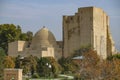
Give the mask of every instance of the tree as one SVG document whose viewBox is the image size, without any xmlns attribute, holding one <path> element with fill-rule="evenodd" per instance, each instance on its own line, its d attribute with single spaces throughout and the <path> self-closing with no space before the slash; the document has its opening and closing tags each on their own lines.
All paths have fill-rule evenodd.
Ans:
<svg viewBox="0 0 120 80">
<path fill-rule="evenodd" d="M 20 55 L 18 55 L 15 59 L 15 68 L 21 68 L 21 63 L 22 59 Z"/>
<path fill-rule="evenodd" d="M 100 74 L 99 77 L 98 75 L 99 79 L 106 80 L 119 80 L 120 74 L 120 60 L 119 59 L 115 59 L 110 61 L 108 60 L 104 60 L 99 64 L 100 68 L 99 71 L 100 69 Z"/>
<path fill-rule="evenodd" d="M 43 77 L 48 76 L 49 72 L 50 72 L 48 67 L 47 64 L 48 63 L 49 63 L 51 62 L 47 59 L 43 57 L 39 59 L 37 67 L 37 73 L 41 76 L 45 76 Z"/>
<path fill-rule="evenodd" d="M 63 69 L 61 70 L 63 70 L 62 73 L 76 72 L 78 70 L 79 66 L 78 67 L 78 62 L 74 61 L 71 57 L 67 57 L 67 58 L 62 57 L 62 58 L 58 60 L 59 64 L 61 65 Z"/>
<path fill-rule="evenodd" d="M 33 37 L 33 33 L 30 31 L 29 31 L 26 33 L 27 37 L 27 41 L 30 42 L 31 42 Z"/>
<path fill-rule="evenodd" d="M 120 54 L 118 53 L 119 54 L 115 54 L 113 55 L 108 57 L 107 59 L 110 60 L 116 59 L 120 59 Z"/>
<path fill-rule="evenodd" d="M 120 60 L 116 58 L 110 59 L 111 60 L 99 59 L 101 58 L 97 55 L 96 51 L 92 50 L 89 50 L 89 51 L 83 54 L 83 58 L 80 63 L 80 71 L 79 69 L 80 78 L 87 80 L 90 80 L 88 79 L 93 80 L 119 80 L 120 74 Z"/>
<path fill-rule="evenodd" d="M 62 72 L 64 73 L 68 72 L 66 73 L 73 72 L 71 73 L 75 72 L 79 72 L 78 71 L 80 67 L 80 63 L 79 65 L 80 61 L 79 60 L 75 60 L 73 59 L 74 57 L 83 56 L 83 54 L 89 51 L 90 49 L 91 51 L 91 47 L 89 44 L 88 46 L 84 46 L 79 49 L 74 51 L 73 55 L 70 56 L 66 58 L 62 57 L 62 58 L 58 60 L 59 64 L 62 66 L 63 70 Z"/>
<path fill-rule="evenodd" d="M 3 70 L 4 68 L 3 61 L 6 55 L 5 56 L 5 52 L 1 47 L 0 49 L 0 74 L 1 72 L 0 76 L 0 80 L 2 79 L 3 75 Z"/>
<path fill-rule="evenodd" d="M 29 60 L 29 62 L 31 66 L 30 65 L 30 69 L 32 76 L 34 73 L 35 71 L 36 73 L 37 68 L 36 70 L 37 64 L 37 57 L 33 57 L 31 54 L 28 58 Z"/>
<path fill-rule="evenodd" d="M 14 68 L 15 67 L 15 63 L 14 62 L 10 56 L 6 56 L 4 59 L 3 64 L 5 69 L 6 68 Z"/>
<path fill-rule="evenodd" d="M 23 74 L 31 73 L 33 75 L 36 70 L 37 62 L 37 57 L 35 57 L 31 55 L 27 57 L 22 57 L 20 56 L 16 57 L 15 64 L 15 68 L 22 68 L 23 70 Z"/>
<path fill-rule="evenodd" d="M 20 38 L 20 40 L 29 41 L 27 42 L 31 43 L 33 37 L 33 33 L 30 31 L 26 32 L 28 33 L 21 33 Z"/>
<path fill-rule="evenodd" d="M 50 60 L 50 63 L 52 67 L 52 73 L 55 75 L 59 74 L 60 72 L 61 74 L 61 70 L 62 68 L 61 67 L 56 60 L 52 57 L 48 57 L 46 58 L 49 62 Z"/>
<path fill-rule="evenodd" d="M 59 65 L 55 59 L 51 57 L 43 57 L 39 59 L 37 69 L 39 70 L 37 70 L 39 75 L 41 76 L 48 77 L 50 74 L 51 73 L 55 76 L 60 73 L 61 69 L 60 65 Z M 51 67 L 50 68 L 50 66 L 51 66 Z"/>
<path fill-rule="evenodd" d="M 80 77 L 83 79 L 90 79 L 94 80 L 99 78 L 100 72 L 99 62 L 100 62 L 99 56 L 98 56 L 96 51 L 90 50 L 89 51 L 83 54 L 83 58 L 80 64 L 80 71 L 79 69 Z"/>
<path fill-rule="evenodd" d="M 74 51 L 73 55 L 70 57 L 73 57 L 82 56 L 82 55 L 90 50 L 91 50 L 91 46 L 89 45 L 87 46 L 83 46 L 79 49 Z"/>
<path fill-rule="evenodd" d="M 20 40 L 28 41 L 30 43 L 32 39 L 33 35 L 34 34 L 30 31 L 26 32 L 28 33 L 23 33 L 20 26 L 18 26 L 20 25 L 16 26 L 13 24 L 1 24 L 0 27 L 0 44 L 1 42 L 0 47 L 2 47 L 5 51 L 7 54 L 8 47 L 8 43 L 15 41 Z"/>
<path fill-rule="evenodd" d="M 7 54 L 8 47 L 8 43 L 11 42 L 18 40 L 19 40 L 19 36 L 21 35 L 21 30 L 20 26 L 16 26 L 13 24 L 1 24 L 0 27 L 0 44 L 1 42 L 0 47 L 2 47 L 5 51 Z"/>
<path fill-rule="evenodd" d="M 25 33 L 21 33 L 20 38 L 20 40 L 26 41 L 27 37 L 27 34 Z"/>
</svg>

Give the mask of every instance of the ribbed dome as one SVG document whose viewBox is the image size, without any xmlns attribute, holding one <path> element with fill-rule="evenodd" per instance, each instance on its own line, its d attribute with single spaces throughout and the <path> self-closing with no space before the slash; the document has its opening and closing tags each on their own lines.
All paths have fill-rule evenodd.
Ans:
<svg viewBox="0 0 120 80">
<path fill-rule="evenodd" d="M 47 28 L 44 27 L 38 31 L 35 35 L 32 41 L 31 47 L 34 48 L 46 47 L 47 45 L 47 47 L 50 46 L 55 46 L 56 44 L 56 40 L 53 34 L 52 35 L 52 31 L 51 33 Z"/>
</svg>

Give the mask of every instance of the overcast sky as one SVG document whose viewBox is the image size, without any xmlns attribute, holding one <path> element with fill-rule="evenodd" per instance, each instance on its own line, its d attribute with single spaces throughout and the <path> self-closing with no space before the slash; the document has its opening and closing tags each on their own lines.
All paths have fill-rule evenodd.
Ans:
<svg viewBox="0 0 120 80">
<path fill-rule="evenodd" d="M 35 33 L 36 32 L 41 28 L 44 26 L 45 26 L 52 31 L 55 36 L 57 40 L 62 40 L 62 16 L 65 15 L 74 15 L 75 12 L 77 12 L 78 8 L 82 7 L 91 6 L 95 6 L 103 9 L 110 17 L 110 23 L 111 33 L 115 42 L 116 46 L 120 49 L 120 0 L 0 0 L 0 24 L 4 24 L 7 23 L 11 24 L 11 23 L 16 25 L 20 25 L 22 28 L 23 32 L 31 31 Z"/>
</svg>

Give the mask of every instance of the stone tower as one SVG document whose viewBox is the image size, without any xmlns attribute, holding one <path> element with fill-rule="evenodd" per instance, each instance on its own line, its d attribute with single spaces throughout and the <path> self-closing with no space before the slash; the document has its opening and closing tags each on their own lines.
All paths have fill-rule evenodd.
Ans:
<svg viewBox="0 0 120 80">
<path fill-rule="evenodd" d="M 98 55 L 102 57 L 102 58 L 106 58 L 107 56 L 112 55 L 112 52 L 114 52 L 114 44 L 110 33 L 109 26 L 109 17 L 107 15 L 102 9 L 94 7 L 82 7 L 84 8 L 79 8 L 77 13 L 74 14 L 76 15 L 70 16 L 63 16 L 63 38 L 64 46 L 63 44 L 64 49 L 63 47 L 64 55 L 66 57 L 71 55 L 75 52 L 74 51 L 79 49 L 83 46 L 87 46 L 90 45 L 93 49 L 97 51 Z"/>
</svg>

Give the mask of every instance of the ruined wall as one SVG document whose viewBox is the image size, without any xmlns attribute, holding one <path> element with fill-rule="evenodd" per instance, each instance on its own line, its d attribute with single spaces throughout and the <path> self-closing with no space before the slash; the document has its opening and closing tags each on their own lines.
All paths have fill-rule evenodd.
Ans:
<svg viewBox="0 0 120 80">
<path fill-rule="evenodd" d="M 25 57 L 32 55 L 34 56 L 41 57 L 55 57 L 53 58 L 58 59 L 62 57 L 62 42 L 61 41 L 59 42 L 58 43 L 56 47 L 49 46 L 51 47 L 47 46 L 43 46 L 39 47 L 33 49 L 33 48 L 28 47 L 28 43 L 25 41 L 17 41 L 9 43 L 8 54 L 9 56 L 16 57 L 19 55 Z"/>
<path fill-rule="evenodd" d="M 54 57 L 54 48 L 46 48 L 46 49 L 41 51 L 41 57 Z"/>
<path fill-rule="evenodd" d="M 106 18 L 107 16 L 105 12 L 101 9 L 99 8 L 95 8 L 94 6 L 93 11 L 93 27 L 94 41 L 94 48 L 97 52 L 99 56 L 100 54 L 100 57 L 105 58 L 107 57 L 107 42 L 106 44 L 107 40 L 107 24 L 108 22 Z"/>
<path fill-rule="evenodd" d="M 63 34 L 64 38 L 63 36 L 64 44 L 64 50 L 63 48 L 64 52 L 64 56 L 66 57 L 74 53 L 74 51 L 79 49 L 83 46 L 86 46 L 91 45 L 91 47 L 93 42 L 92 41 L 93 32 L 92 34 L 93 28 L 93 8 L 91 7 L 87 8 L 82 8 L 78 9 L 78 13 L 77 13 L 73 16 L 64 16 L 63 19 Z"/>
<path fill-rule="evenodd" d="M 116 54 L 115 48 L 115 44 L 113 40 L 112 36 L 110 32 L 110 30 L 109 26 L 110 28 L 109 23 L 109 17 L 107 17 L 108 21 L 107 28 L 107 56 L 112 56 L 110 55 Z"/>
<path fill-rule="evenodd" d="M 19 53 L 22 52 L 27 46 L 28 45 L 26 41 L 14 41 L 16 42 L 12 42 L 8 44 L 8 55 L 11 56 L 15 57 L 21 54 Z"/>
<path fill-rule="evenodd" d="M 107 30 L 109 29 L 108 25 L 109 27 L 109 19 L 107 15 L 101 8 L 91 7 L 85 7 L 83 8 L 79 8 L 77 13 L 74 14 L 76 15 L 70 16 L 63 16 L 63 37 L 64 47 L 63 49 L 65 58 L 66 57 L 72 55 L 73 52 L 74 54 L 74 51 L 79 49 L 83 46 L 89 46 L 89 45 L 95 50 L 96 50 L 99 56 L 104 59 L 105 58 L 109 55 L 107 54 L 108 50 L 114 49 L 114 47 L 114 46 L 112 42 L 110 43 L 108 42 Z M 109 39 L 109 41 L 112 41 L 112 37 L 111 39 L 111 37 Z M 113 48 L 107 47 L 107 45 L 113 47 Z M 108 34 L 110 36 L 111 36 L 109 33 Z"/>
<path fill-rule="evenodd" d="M 14 42 L 12 42 L 8 44 L 8 55 L 11 56 L 16 57 L 16 56 L 18 52 L 18 42 L 16 41 Z"/>
</svg>

